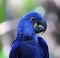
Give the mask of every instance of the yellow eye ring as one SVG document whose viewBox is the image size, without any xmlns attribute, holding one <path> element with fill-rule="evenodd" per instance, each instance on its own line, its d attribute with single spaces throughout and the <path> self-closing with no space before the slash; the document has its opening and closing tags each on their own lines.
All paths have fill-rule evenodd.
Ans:
<svg viewBox="0 0 60 58">
<path fill-rule="evenodd" d="M 30 20 L 33 21 L 34 19 L 34 17 L 31 17 Z"/>
</svg>

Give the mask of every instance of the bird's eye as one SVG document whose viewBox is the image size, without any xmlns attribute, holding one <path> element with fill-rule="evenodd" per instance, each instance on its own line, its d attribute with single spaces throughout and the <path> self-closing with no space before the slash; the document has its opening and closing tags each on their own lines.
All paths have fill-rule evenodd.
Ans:
<svg viewBox="0 0 60 58">
<path fill-rule="evenodd" d="M 30 20 L 33 21 L 34 19 L 34 17 L 31 17 Z"/>
</svg>

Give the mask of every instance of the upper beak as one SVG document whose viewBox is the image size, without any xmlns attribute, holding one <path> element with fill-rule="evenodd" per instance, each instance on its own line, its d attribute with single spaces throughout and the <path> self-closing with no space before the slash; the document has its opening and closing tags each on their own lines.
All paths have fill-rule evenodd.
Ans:
<svg viewBox="0 0 60 58">
<path fill-rule="evenodd" d="M 43 32 L 44 33 L 46 31 L 47 25 L 45 20 L 41 20 L 38 25 L 37 21 L 35 24 L 34 22 L 34 25 L 35 33 L 39 33 Z"/>
</svg>

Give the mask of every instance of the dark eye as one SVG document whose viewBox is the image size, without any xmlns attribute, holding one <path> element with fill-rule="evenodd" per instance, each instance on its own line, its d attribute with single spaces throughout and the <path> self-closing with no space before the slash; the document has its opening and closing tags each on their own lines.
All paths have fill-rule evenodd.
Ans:
<svg viewBox="0 0 60 58">
<path fill-rule="evenodd" d="M 33 21 L 34 19 L 34 17 L 31 17 L 30 20 Z"/>
</svg>

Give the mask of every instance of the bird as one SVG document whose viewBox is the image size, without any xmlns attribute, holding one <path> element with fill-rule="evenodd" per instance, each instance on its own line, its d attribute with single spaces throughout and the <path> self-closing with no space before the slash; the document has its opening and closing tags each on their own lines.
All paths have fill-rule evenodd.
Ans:
<svg viewBox="0 0 60 58">
<path fill-rule="evenodd" d="M 29 12 L 23 16 L 19 21 L 18 23 L 16 35 L 16 39 L 13 41 L 9 55 L 9 58 L 49 58 L 49 51 L 48 46 L 45 40 L 44 39 L 44 38 L 38 36 L 37 34 L 43 32 L 44 33 L 46 31 L 47 27 L 47 23 L 43 16 L 39 13 L 37 12 Z"/>
</svg>

